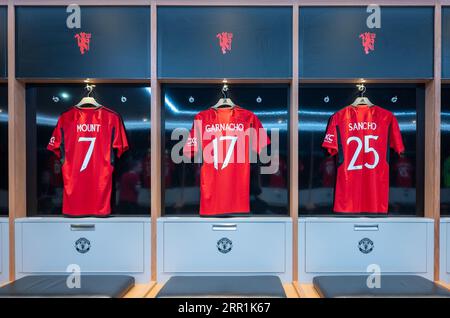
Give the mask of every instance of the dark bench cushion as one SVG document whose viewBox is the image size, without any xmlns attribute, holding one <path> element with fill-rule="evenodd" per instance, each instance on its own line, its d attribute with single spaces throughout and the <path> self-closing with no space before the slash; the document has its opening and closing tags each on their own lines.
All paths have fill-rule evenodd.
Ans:
<svg viewBox="0 0 450 318">
<path fill-rule="evenodd" d="M 450 297 L 450 291 L 449 291 L 433 282 L 420 276 L 408 275 L 381 275 L 381 281 L 380 288 L 368 288 L 366 284 L 367 276 L 318 276 L 313 279 L 313 285 L 321 297 L 328 298 L 374 297 Z"/>
<path fill-rule="evenodd" d="M 84 297 L 89 298 L 93 297 L 112 298 L 119 298 L 124 296 L 135 284 L 134 277 L 122 275 L 82 275 L 80 278 L 81 288 L 68 288 L 66 282 L 68 275 L 31 275 L 19 279 L 6 285 L 0 289 L 0 297 L 13 297 L 17 298 L 28 297 Z"/>
<path fill-rule="evenodd" d="M 170 278 L 157 295 L 158 298 L 169 297 L 273 297 L 282 298 L 286 297 L 282 284 L 278 276 L 175 276 Z"/>
</svg>

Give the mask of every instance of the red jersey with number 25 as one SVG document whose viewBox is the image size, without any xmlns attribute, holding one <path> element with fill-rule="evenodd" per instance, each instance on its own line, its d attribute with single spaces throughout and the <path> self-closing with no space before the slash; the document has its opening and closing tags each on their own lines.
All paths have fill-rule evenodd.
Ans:
<svg viewBox="0 0 450 318">
<path fill-rule="evenodd" d="M 126 134 L 121 117 L 116 113 L 103 106 L 98 108 L 83 108 L 73 107 L 61 115 L 54 130 L 47 149 L 54 152 L 60 159 L 62 163 L 62 171 L 64 187 L 63 198 L 63 213 L 70 216 L 104 216 L 110 214 L 111 210 L 110 206 L 115 153 L 119 158 L 128 148 L 128 144 Z"/>
<path fill-rule="evenodd" d="M 322 145 L 332 155 L 339 155 L 334 205 L 334 212 L 353 213 L 387 213 L 388 209 L 389 179 L 389 148 L 393 149 L 398 153 L 403 153 L 404 147 L 398 123 L 393 113 L 378 106 L 358 105 L 360 106 L 348 106 L 337 112 L 330 118 L 327 129 L 325 138 Z"/>
<path fill-rule="evenodd" d="M 224 108 L 211 108 L 197 114 L 194 119 L 194 124 L 183 150 L 184 154 L 189 157 L 193 156 L 197 151 L 202 150 L 202 165 L 200 175 L 200 215 L 216 215 L 236 213 L 250 213 L 250 162 L 249 151 L 250 147 L 254 152 L 258 153 L 271 142 L 261 123 L 255 114 L 238 106 Z"/>
</svg>

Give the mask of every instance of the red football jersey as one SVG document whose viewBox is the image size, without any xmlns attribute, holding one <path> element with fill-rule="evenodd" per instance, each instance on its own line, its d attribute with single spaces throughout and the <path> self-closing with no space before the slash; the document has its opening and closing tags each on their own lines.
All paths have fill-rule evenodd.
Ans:
<svg viewBox="0 0 450 318">
<path fill-rule="evenodd" d="M 398 153 L 403 153 L 404 147 L 398 123 L 393 113 L 378 106 L 360 105 L 362 106 L 348 106 L 335 113 L 330 119 L 322 146 L 326 148 L 331 155 L 339 155 L 334 205 L 334 212 L 355 213 L 387 213 L 388 208 L 389 176 L 388 151 L 391 147 Z"/>
<path fill-rule="evenodd" d="M 320 165 L 319 169 L 322 174 L 322 185 L 325 187 L 335 187 L 336 170 L 335 157 L 329 157 L 325 158 Z"/>
<path fill-rule="evenodd" d="M 394 169 L 396 172 L 396 186 L 408 188 L 413 186 L 413 176 L 414 168 L 410 160 L 406 157 L 400 157 L 394 165 Z"/>
<path fill-rule="evenodd" d="M 103 106 L 98 108 L 83 108 L 73 107 L 61 115 L 55 128 L 47 148 L 52 151 L 61 159 L 64 188 L 63 199 L 63 213 L 72 216 L 82 216 L 86 215 L 101 216 L 108 215 L 111 210 L 110 206 L 112 185 L 112 175 L 114 167 L 114 149 L 119 158 L 128 148 L 128 144 L 125 129 L 121 118 L 118 114 Z"/>
<path fill-rule="evenodd" d="M 193 126 L 183 151 L 186 156 L 192 156 L 201 149 L 203 158 L 200 176 L 200 188 L 201 194 L 200 215 L 216 215 L 236 213 L 250 213 L 250 149 L 258 153 L 271 142 L 261 123 L 255 114 L 238 106 L 223 108 L 211 108 L 201 112 L 195 116 Z"/>
</svg>

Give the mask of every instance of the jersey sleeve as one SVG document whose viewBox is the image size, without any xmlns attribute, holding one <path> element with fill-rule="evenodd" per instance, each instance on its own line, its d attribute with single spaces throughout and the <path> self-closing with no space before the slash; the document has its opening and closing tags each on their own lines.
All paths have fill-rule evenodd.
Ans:
<svg viewBox="0 0 450 318">
<path fill-rule="evenodd" d="M 327 127 L 325 136 L 322 145 L 323 148 L 327 149 L 328 153 L 332 155 L 336 155 L 338 152 L 337 131 L 337 127 L 335 115 L 333 115 L 329 120 Z"/>
<path fill-rule="evenodd" d="M 118 115 L 117 118 L 114 128 L 114 133 L 112 146 L 117 152 L 117 157 L 121 157 L 121 155 L 129 149 L 129 147 L 125 128 L 123 122 L 122 118 Z"/>
<path fill-rule="evenodd" d="M 252 136 L 252 142 L 251 146 L 253 151 L 259 154 L 261 151 L 263 149 L 271 143 L 270 138 L 269 138 L 265 129 L 259 119 L 256 115 L 253 115 L 252 122 L 253 133 Z"/>
<path fill-rule="evenodd" d="M 393 114 L 392 117 L 391 123 L 389 128 L 389 132 L 390 140 L 389 139 L 390 147 L 393 149 L 399 154 L 403 153 L 405 149 L 404 146 L 398 122 L 395 116 Z"/>
<path fill-rule="evenodd" d="M 200 135 L 202 123 L 201 119 L 197 114 L 194 118 L 194 121 L 187 140 L 183 147 L 183 154 L 187 157 L 192 157 L 198 152 L 200 145 L 201 140 L 200 139 Z"/>
<path fill-rule="evenodd" d="M 47 149 L 51 151 L 59 158 L 61 158 L 61 149 L 63 142 L 62 121 L 61 116 L 58 120 L 57 124 L 53 131 L 52 135 L 47 146 Z"/>
</svg>

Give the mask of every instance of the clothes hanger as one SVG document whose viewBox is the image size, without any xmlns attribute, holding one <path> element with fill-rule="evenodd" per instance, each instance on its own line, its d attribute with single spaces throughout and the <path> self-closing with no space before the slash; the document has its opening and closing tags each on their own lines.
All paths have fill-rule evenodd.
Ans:
<svg viewBox="0 0 450 318">
<path fill-rule="evenodd" d="M 224 83 L 225 83 L 222 88 L 222 93 L 223 97 L 219 99 L 219 101 L 214 105 L 210 107 L 216 109 L 217 109 L 224 106 L 227 106 L 227 108 L 232 108 L 236 106 L 233 102 L 228 96 L 227 93 L 229 89 L 225 81 Z"/>
<path fill-rule="evenodd" d="M 364 95 L 366 91 L 366 88 L 364 84 L 357 84 L 356 86 L 361 93 L 359 94 L 361 95 L 357 97 L 351 105 L 354 106 L 359 106 L 363 105 L 372 106 L 375 105 L 366 97 Z"/>
<path fill-rule="evenodd" d="M 80 102 L 76 105 L 75 106 L 79 108 L 93 108 L 88 106 L 94 106 L 94 108 L 98 108 L 103 106 L 97 102 L 94 98 L 90 96 L 95 86 L 96 85 L 93 85 L 87 84 L 85 88 L 88 91 L 87 96 L 83 97 Z"/>
</svg>

